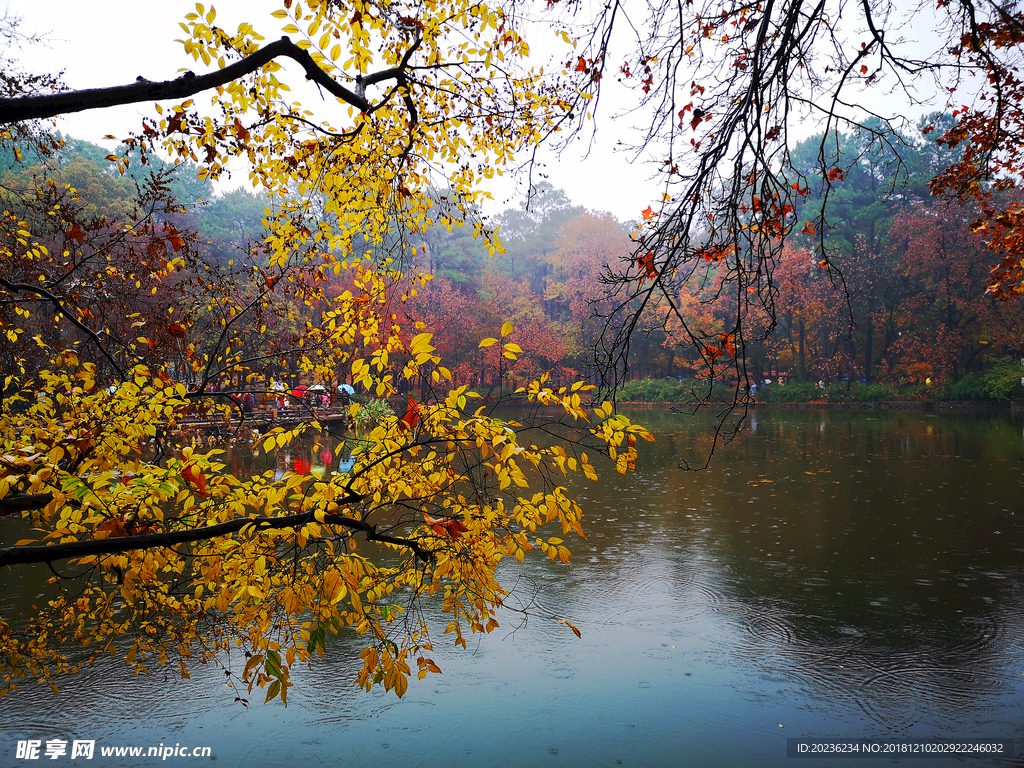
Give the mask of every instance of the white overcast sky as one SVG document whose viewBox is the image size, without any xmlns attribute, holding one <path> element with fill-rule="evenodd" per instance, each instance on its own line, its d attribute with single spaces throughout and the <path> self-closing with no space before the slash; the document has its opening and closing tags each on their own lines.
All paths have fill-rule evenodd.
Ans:
<svg viewBox="0 0 1024 768">
<path fill-rule="evenodd" d="M 175 41 L 185 35 L 178 25 L 195 7 L 193 0 L 105 0 L 100 4 L 77 0 L 0 0 L 0 7 L 24 19 L 23 31 L 45 33 L 49 43 L 12 53 L 32 72 L 64 71 L 64 81 L 74 89 L 126 84 L 140 76 L 153 81 L 175 78 L 179 70 L 186 67 L 199 73 L 204 65 L 193 61 Z M 595 211 L 608 211 L 621 220 L 635 220 L 641 211 L 660 196 L 656 184 L 647 180 L 650 168 L 630 163 L 627 155 L 610 151 L 615 141 L 613 126 L 606 122 L 598 133 L 600 141 L 584 159 L 581 140 L 580 151 L 563 152 L 559 158 L 547 152 L 540 169 L 556 187 L 564 188 L 573 202 Z M 152 113 L 152 106 L 142 104 L 87 112 L 63 118 L 59 128 L 70 136 L 113 147 L 113 142 L 102 142 L 103 135 L 121 136 L 138 127 L 142 116 Z M 217 24 L 234 31 L 240 21 L 247 21 L 268 39 L 276 39 L 284 22 L 272 18 L 269 13 L 281 5 L 270 0 L 223 0 L 216 2 Z M 507 179 L 487 187 L 495 198 L 488 213 L 519 205 L 523 186 Z M 290 85 L 303 80 L 301 76 L 289 78 Z M 236 174 L 240 184 L 246 175 Z"/>
<path fill-rule="evenodd" d="M 195 7 L 194 0 L 107 0 L 100 3 L 77 0 L 0 0 L 0 7 L 24 19 L 24 31 L 46 33 L 49 43 L 14 53 L 31 72 L 64 71 L 64 81 L 74 89 L 126 84 L 140 76 L 153 81 L 174 78 L 183 67 L 202 72 L 202 62 L 194 62 L 175 41 L 185 35 L 178 25 Z M 564 151 L 559 157 L 548 151 L 542 154 L 539 172 L 547 174 L 550 183 L 565 190 L 573 202 L 596 211 L 609 211 L 621 221 L 634 221 L 645 207 L 660 200 L 661 190 L 649 177 L 654 167 L 640 162 L 631 163 L 631 155 L 612 150 L 618 140 L 630 133 L 627 119 L 612 120 L 616 102 L 625 103 L 622 87 L 607 78 L 597 142 L 584 157 L 585 141 L 578 141 L 579 150 Z M 152 106 L 143 104 L 82 113 L 62 119 L 61 130 L 75 137 L 102 144 L 103 135 L 121 136 L 138 127 L 142 116 L 152 113 Z M 277 37 L 284 22 L 271 18 L 270 12 L 280 7 L 279 0 L 221 0 L 212 4 L 218 9 L 217 24 L 233 31 L 242 20 L 250 23 L 269 40 Z M 486 187 L 496 199 L 485 210 L 491 214 L 520 204 L 525 185 L 506 178 Z M 896 98 L 887 106 L 894 114 L 907 113 L 904 99 Z M 295 89 L 298 98 L 315 110 L 310 102 L 321 97 L 314 90 L 307 94 Z M 541 29 L 531 42 L 534 52 L 545 45 Z M 305 82 L 301 74 L 295 73 L 287 80 L 294 88 Z M 874 88 L 870 98 L 887 102 L 883 88 Z M 821 129 L 812 121 L 806 121 L 806 136 Z M 238 184 L 245 181 L 246 173 L 237 173 Z M 918 115 L 927 109 L 919 107 L 913 111 Z M 859 39 L 857 31 L 852 29 L 850 35 Z"/>
</svg>

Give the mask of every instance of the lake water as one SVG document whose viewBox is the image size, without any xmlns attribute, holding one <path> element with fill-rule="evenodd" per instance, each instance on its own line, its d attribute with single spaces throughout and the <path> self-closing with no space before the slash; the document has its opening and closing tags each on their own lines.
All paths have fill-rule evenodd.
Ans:
<svg viewBox="0 0 1024 768">
<path fill-rule="evenodd" d="M 502 583 L 516 583 L 516 604 L 531 616 L 506 611 L 501 628 L 461 651 L 438 636 L 434 657 L 445 673 L 412 682 L 404 699 L 354 689 L 353 647 L 343 637 L 328 646 L 328 659 L 296 675 L 289 705 L 235 705 L 220 670 L 196 670 L 190 681 L 129 675 L 122 665 L 108 661 L 65 681 L 59 696 L 31 687 L 0 700 L 0 765 L 29 765 L 15 756 L 18 739 L 96 739 L 93 761 L 60 757 L 45 764 L 153 766 L 158 758 L 102 758 L 98 745 L 210 746 L 217 766 L 680 766 L 884 765 L 897 759 L 787 759 L 787 737 L 1017 739 L 1017 752 L 1024 755 L 1024 423 L 1020 416 L 785 410 L 760 410 L 706 472 L 684 472 L 677 463 L 701 458 L 707 447 L 708 415 L 693 418 L 657 412 L 633 414 L 657 435 L 629 478 L 604 471 L 600 483 L 578 483 L 588 540 L 574 542 L 571 564 L 509 563 Z M 25 570 L 0 574 L 5 612 L 36 601 L 43 573 Z M 1020 760 L 960 759 L 969 765 L 1024 765 Z M 909 759 L 911 766 L 956 765 L 956 759 Z M 583 633 L 580 640 L 556 618 L 567 618 Z M 170 756 L 166 764 L 198 761 Z"/>
</svg>

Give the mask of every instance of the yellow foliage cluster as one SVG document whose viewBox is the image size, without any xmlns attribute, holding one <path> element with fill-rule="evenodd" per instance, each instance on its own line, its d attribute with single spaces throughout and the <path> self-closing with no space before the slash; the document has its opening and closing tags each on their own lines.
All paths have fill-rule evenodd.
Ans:
<svg viewBox="0 0 1024 768">
<path fill-rule="evenodd" d="M 140 669 L 171 662 L 187 677 L 189 666 L 240 649 L 248 658 L 240 679 L 286 701 L 291 667 L 325 652 L 327 633 L 352 632 L 367 639 L 358 683 L 367 688 L 378 682 L 402 695 L 415 658 L 420 677 L 435 669 L 426 625 L 412 631 L 401 617 L 424 600 L 437 599 L 450 620 L 444 631 L 465 647 L 467 633 L 492 631 L 507 591 L 495 577 L 499 561 L 539 549 L 554 561 L 569 559 L 563 537 L 544 535 L 545 526 L 555 524 L 562 534 L 582 534 L 580 507 L 565 494 L 565 473 L 580 470 L 596 480 L 595 471 L 577 435 L 568 445 L 527 443 L 529 425 L 490 417 L 483 408 L 466 409 L 474 395 L 460 386 L 439 402 L 418 404 L 416 424 L 392 416 L 373 429 L 351 472 L 321 478 L 289 473 L 277 480 L 272 470 L 254 478 L 234 477 L 217 460 L 220 451 L 183 450 L 161 461 L 142 458 L 157 429 L 169 429 L 190 404 L 184 385 L 165 382 L 141 368 L 114 392 L 88 387 L 89 366 L 78 366 L 65 354 L 34 383 L 8 377 L 0 422 L 4 430 L 0 474 L 0 500 L 19 494 L 52 494 L 52 501 L 31 516 L 41 536 L 3 551 L 0 560 L 23 551 L 100 542 L 112 549 L 72 559 L 81 587 L 59 595 L 25 627 L 0 626 L 0 667 L 5 691 L 27 676 L 52 681 L 70 668 L 65 650 L 69 643 L 120 654 Z M 625 472 L 635 459 L 635 438 L 651 436 L 604 404 L 589 411 L 580 403 L 580 390 L 552 390 L 535 381 L 527 396 L 583 425 L 594 446 L 619 451 L 618 470 Z M 286 446 L 302 432 L 277 429 L 262 441 L 264 451 Z M 429 334 L 417 336 L 417 350 L 428 350 Z M 76 555 L 74 547 L 53 555 L 57 560 Z M 361 358 L 352 363 L 354 373 L 367 365 Z M 379 548 L 397 553 L 390 557 L 373 553 Z"/>
<path fill-rule="evenodd" d="M 452 376 L 435 353 L 429 330 L 399 310 L 400 253 L 389 259 L 381 247 L 389 233 L 414 231 L 431 221 L 430 173 L 442 167 L 456 199 L 471 204 L 481 193 L 475 185 L 504 166 L 516 151 L 555 129 L 567 105 L 533 73 L 513 66 L 529 49 L 501 8 L 465 0 L 426 0 L 406 9 L 393 4 L 286 0 L 276 14 L 297 44 L 278 45 L 338 98 L 320 119 L 291 101 L 274 57 L 201 96 L 161 110 L 128 144 L 200 164 L 199 177 L 218 177 L 236 157 L 247 161 L 252 183 L 280 196 L 248 276 L 223 281 L 208 269 L 191 276 L 188 239 L 164 224 L 126 250 L 144 272 L 119 268 L 117 250 L 139 226 L 105 225 L 119 237 L 103 252 L 78 221 L 53 228 L 66 250 L 55 256 L 32 231 L 55 212 L 25 217 L 9 212 L 0 267 L 0 298 L 15 310 L 0 317 L 10 367 L 0 398 L 0 512 L 25 516 L 38 535 L 0 550 L 0 567 L 46 562 L 74 579 L 53 578 L 53 597 L 25 622 L 0 617 L 0 694 L 32 679 L 55 683 L 81 659 L 117 653 L 141 671 L 164 663 L 186 677 L 196 663 L 224 663 L 236 685 L 287 701 L 292 669 L 325 653 L 330 634 L 348 633 L 363 639 L 358 685 L 405 692 L 411 675 L 436 674 L 430 628 L 413 617 L 430 600 L 448 616 L 443 632 L 464 647 L 468 634 L 492 631 L 508 591 L 497 579 L 500 561 L 536 551 L 563 563 L 570 557 L 564 536 L 582 534 L 582 511 L 566 491 L 568 472 L 597 478 L 593 455 L 607 453 L 621 473 L 634 468 L 637 439 L 651 436 L 605 405 L 589 405 L 589 386 L 552 389 L 544 376 L 519 392 L 534 411 L 520 422 L 496 418 L 465 386 L 444 391 Z M 171 438 L 188 420 L 227 424 L 241 415 L 238 387 L 277 397 L 264 371 L 287 357 L 306 381 L 351 381 L 362 394 L 386 398 L 420 383 L 433 393 L 364 434 L 352 467 L 344 473 L 237 476 L 225 470 L 220 449 L 176 448 Z M 264 38 L 245 22 L 232 34 L 217 26 L 217 11 L 199 4 L 183 23 L 185 51 L 204 66 L 227 70 L 264 51 Z M 109 301 L 101 318 L 81 302 L 86 289 L 99 298 L 119 269 L 145 297 L 128 311 Z M 322 428 L 314 411 L 295 424 L 270 426 L 255 444 L 264 453 L 283 451 Z M 564 432 L 532 439 L 537 409 L 555 411 Z M 147 302 L 150 295 L 178 297 L 185 307 Z M 514 361 L 524 350 L 502 342 L 501 355 Z M 341 291 L 323 287 L 339 275 Z M 112 157 L 123 172 L 130 160 Z"/>
</svg>

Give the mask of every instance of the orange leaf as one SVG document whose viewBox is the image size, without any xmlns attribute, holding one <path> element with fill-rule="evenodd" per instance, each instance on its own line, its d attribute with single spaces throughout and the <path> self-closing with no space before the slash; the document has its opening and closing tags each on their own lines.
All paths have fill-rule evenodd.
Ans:
<svg viewBox="0 0 1024 768">
<path fill-rule="evenodd" d="M 236 135 L 241 142 L 248 143 L 251 137 L 247 129 L 243 126 L 238 118 L 234 118 L 234 130 Z"/>
<path fill-rule="evenodd" d="M 642 211 L 642 215 L 644 220 L 649 220 L 654 218 L 655 214 L 651 206 L 649 206 L 644 210 Z"/>
<path fill-rule="evenodd" d="M 570 622 L 568 620 L 560 619 L 558 622 L 567 626 L 575 633 L 578 638 L 582 638 L 581 632 Z"/>
<path fill-rule="evenodd" d="M 116 518 L 112 518 L 105 521 L 96 528 L 96 538 L 110 538 L 127 537 L 129 535 L 122 521 Z M 105 535 L 99 537 L 100 532 Z"/>
</svg>

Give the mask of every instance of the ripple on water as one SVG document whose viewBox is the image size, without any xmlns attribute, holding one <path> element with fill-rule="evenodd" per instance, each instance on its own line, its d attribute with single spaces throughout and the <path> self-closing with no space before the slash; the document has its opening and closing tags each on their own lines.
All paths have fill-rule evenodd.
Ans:
<svg viewBox="0 0 1024 768">
<path fill-rule="evenodd" d="M 746 642 L 741 641 L 741 646 L 749 646 L 752 642 L 756 649 L 762 649 L 764 645 L 788 645 L 793 643 L 796 637 L 790 624 L 783 615 L 773 609 L 765 610 L 752 607 L 749 613 L 740 616 L 738 626 L 742 633 Z"/>
<path fill-rule="evenodd" d="M 150 675 L 131 675 L 129 666 L 121 659 L 100 656 L 93 666 L 83 665 L 78 674 L 67 676 L 59 682 L 59 695 L 52 695 L 47 685 L 23 685 L 4 702 L 14 704 L 21 698 L 31 706 L 19 706 L 14 719 L 7 718 L 5 725 L 23 734 L 50 735 L 62 738 L 78 733 L 81 725 L 81 711 L 104 713 L 104 726 L 113 729 L 137 728 L 139 701 L 145 701 L 147 706 L 160 713 L 160 727 L 175 733 L 185 728 L 194 715 L 220 711 L 231 705 L 234 695 L 218 682 L 214 685 L 202 680 L 201 670 L 193 669 L 194 680 L 169 680 L 163 673 Z M 73 709 L 68 706 L 69 695 L 78 702 Z"/>
<path fill-rule="evenodd" d="M 861 657 L 864 652 L 862 648 L 868 641 L 867 633 L 857 627 L 837 623 L 834 618 L 819 615 L 788 612 L 773 605 L 748 605 L 742 607 L 743 612 L 734 616 L 735 626 L 741 631 L 734 651 L 741 659 L 764 658 L 766 654 L 787 659 L 786 679 L 820 693 L 827 699 L 848 698 L 851 670 L 849 660 Z"/>
<path fill-rule="evenodd" d="M 891 732 L 904 732 L 921 720 L 929 712 L 941 712 L 944 720 L 954 718 L 961 713 L 966 715 L 973 711 L 979 699 L 1001 694 L 1007 690 L 1007 683 L 1001 676 L 988 670 L 920 663 L 916 665 L 900 665 L 879 671 L 864 680 L 856 694 L 856 702 L 867 715 Z"/>
<path fill-rule="evenodd" d="M 808 577 L 802 581 L 802 585 L 809 587 L 822 587 L 827 586 L 830 584 L 829 580 L 822 577 Z"/>
<path fill-rule="evenodd" d="M 619 585 L 611 592 L 607 589 L 608 583 L 597 580 L 585 580 L 575 587 L 584 594 L 577 593 L 576 597 L 586 602 L 599 601 L 602 607 L 603 623 L 636 626 L 663 625 L 667 616 L 674 623 L 686 623 L 720 608 L 724 599 L 722 593 L 702 579 L 668 569 L 653 568 L 648 564 L 629 569 L 624 568 L 619 571 Z"/>
<path fill-rule="evenodd" d="M 1006 631 L 1006 625 L 991 616 L 981 616 L 979 617 L 966 617 L 961 620 L 955 637 L 949 639 L 952 643 L 951 650 L 960 655 L 964 653 L 970 653 L 976 655 L 987 655 L 989 651 L 995 650 L 995 646 L 1004 638 Z"/>
<path fill-rule="evenodd" d="M 897 737 L 910 734 L 912 730 L 924 717 L 923 708 L 908 706 L 906 701 L 900 701 L 882 700 L 857 696 L 855 702 L 868 718 L 881 726 L 882 730 L 879 735 Z"/>
</svg>

